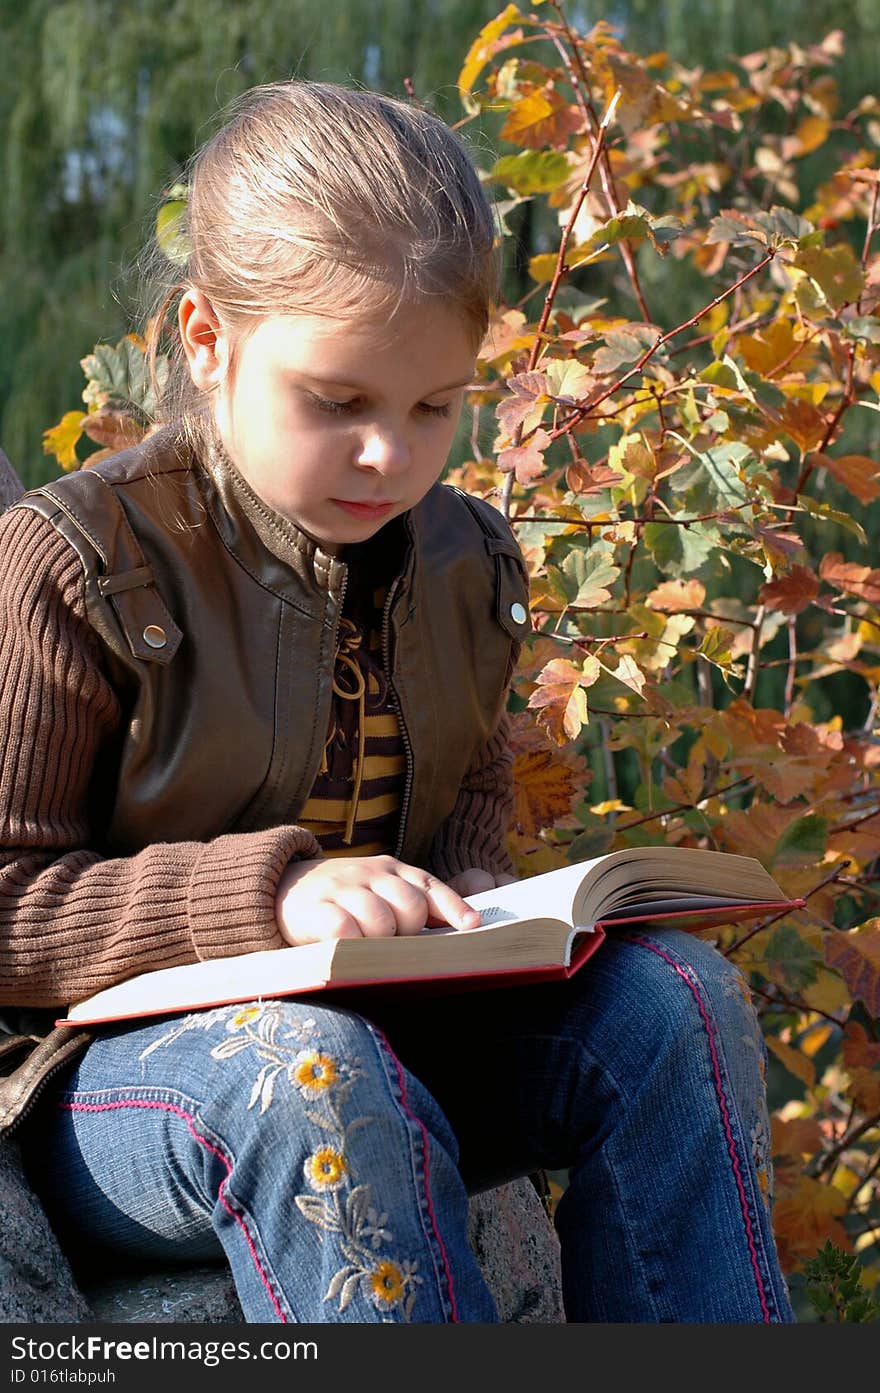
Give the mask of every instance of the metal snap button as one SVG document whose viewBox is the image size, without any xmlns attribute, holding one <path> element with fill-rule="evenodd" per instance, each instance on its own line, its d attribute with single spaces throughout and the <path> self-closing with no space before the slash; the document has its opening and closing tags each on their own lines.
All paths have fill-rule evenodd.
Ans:
<svg viewBox="0 0 880 1393">
<path fill-rule="evenodd" d="M 522 624 L 526 622 L 527 616 L 527 612 L 524 606 L 519 602 L 514 602 L 510 607 L 510 616 L 516 624 Z"/>
<path fill-rule="evenodd" d="M 164 647 L 167 642 L 167 636 L 165 630 L 159 625 L 152 624 L 145 627 L 143 634 L 143 638 L 146 644 L 152 648 L 157 649 Z"/>
</svg>

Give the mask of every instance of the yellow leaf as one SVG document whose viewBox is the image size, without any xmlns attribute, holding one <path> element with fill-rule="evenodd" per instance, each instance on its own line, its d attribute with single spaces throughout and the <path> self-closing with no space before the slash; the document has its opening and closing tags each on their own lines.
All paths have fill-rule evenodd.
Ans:
<svg viewBox="0 0 880 1393">
<path fill-rule="evenodd" d="M 815 1083 L 815 1066 L 805 1055 L 773 1036 L 767 1036 L 766 1041 L 769 1050 L 777 1057 L 787 1070 L 798 1078 L 810 1089 Z"/>
<path fill-rule="evenodd" d="M 70 411 L 65 414 L 56 426 L 43 432 L 43 453 L 54 455 L 63 469 L 70 471 L 79 467 L 80 462 L 77 456 L 75 447 L 82 435 L 82 427 L 85 417 L 81 411 Z"/>
<path fill-rule="evenodd" d="M 477 36 L 468 53 L 458 79 L 459 92 L 463 97 L 470 93 L 477 78 L 486 64 L 497 50 L 497 41 L 506 28 L 515 20 L 521 16 L 517 6 L 511 2 L 495 19 L 486 24 Z M 523 42 L 521 34 L 509 36 L 510 44 Z"/>
</svg>

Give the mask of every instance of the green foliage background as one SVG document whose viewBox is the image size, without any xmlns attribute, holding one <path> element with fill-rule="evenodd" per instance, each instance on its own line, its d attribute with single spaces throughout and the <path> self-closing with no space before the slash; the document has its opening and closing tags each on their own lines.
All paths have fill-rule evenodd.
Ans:
<svg viewBox="0 0 880 1393">
<path fill-rule="evenodd" d="M 462 117 L 454 79 L 471 38 L 501 6 L 483 0 L 225 0 L 0 0 L 0 51 L 6 58 L 0 93 L 0 235 L 0 441 L 27 485 L 58 472 L 41 448 L 42 431 L 79 400 L 83 384 L 77 361 L 99 341 L 115 341 L 137 318 L 133 262 L 152 225 L 158 200 L 230 98 L 253 84 L 295 74 L 363 84 L 403 96 L 408 79 L 419 97 L 452 122 Z M 873 0 L 769 0 L 757 7 L 730 0 L 580 0 L 567 8 L 572 24 L 583 31 L 602 17 L 617 26 L 626 43 L 642 52 L 662 48 L 687 65 L 722 66 L 727 56 L 795 38 L 804 43 L 817 41 L 834 26 L 845 30 L 848 45 L 837 75 L 845 102 L 871 90 L 880 69 L 880 6 Z M 520 253 L 508 265 L 512 301 L 529 257 L 550 235 L 526 213 L 521 218 Z M 664 282 L 650 288 L 661 320 L 672 322 L 673 307 L 690 289 L 663 267 Z M 492 163 L 493 122 L 471 124 L 466 131 L 483 166 Z"/>
</svg>

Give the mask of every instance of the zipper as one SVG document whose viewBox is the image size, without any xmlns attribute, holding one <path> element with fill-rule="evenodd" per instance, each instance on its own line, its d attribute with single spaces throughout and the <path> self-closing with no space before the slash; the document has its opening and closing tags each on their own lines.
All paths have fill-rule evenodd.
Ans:
<svg viewBox="0 0 880 1393">
<path fill-rule="evenodd" d="M 404 845 L 406 825 L 413 781 L 413 755 L 412 746 L 396 691 L 393 686 L 390 659 L 390 619 L 391 609 L 400 581 L 399 575 L 390 586 L 383 610 L 381 641 L 382 645 L 383 667 L 388 684 L 389 696 L 398 721 L 405 753 L 406 765 L 406 776 L 401 804 L 398 836 L 394 855 L 399 860 Z"/>
<path fill-rule="evenodd" d="M 8 1106 L 4 1112 L 0 1109 L 0 1135 L 5 1138 L 11 1135 L 29 1115 L 41 1096 L 46 1085 L 60 1072 L 71 1065 L 76 1055 L 63 1047 L 56 1061 L 46 1067 L 45 1071 L 38 1074 L 25 1101 L 8 1124 L 2 1126 L 2 1117 L 14 1109 Z M 30 1057 L 29 1053 L 18 1067 L 24 1067 Z M 89 1035 L 83 1043 L 83 1048 L 92 1040 Z M 14 1078 L 14 1073 L 5 1077 L 10 1079 Z"/>
</svg>

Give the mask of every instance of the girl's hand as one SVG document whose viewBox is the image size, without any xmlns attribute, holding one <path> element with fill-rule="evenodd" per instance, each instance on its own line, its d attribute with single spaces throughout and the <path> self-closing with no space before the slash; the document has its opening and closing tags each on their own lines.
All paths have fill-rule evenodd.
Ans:
<svg viewBox="0 0 880 1393">
<path fill-rule="evenodd" d="M 344 857 L 291 862 L 283 872 L 276 895 L 276 914 L 281 934 L 289 945 L 328 939 L 416 934 L 424 927 L 448 924 L 461 929 L 478 927 L 481 915 L 464 903 L 458 892 L 427 872 L 386 855 L 366 857 Z"/>
<path fill-rule="evenodd" d="M 513 874 L 501 873 L 495 875 L 480 868 L 469 868 L 449 880 L 448 885 L 463 896 L 473 895 L 511 883 L 517 878 Z"/>
</svg>

